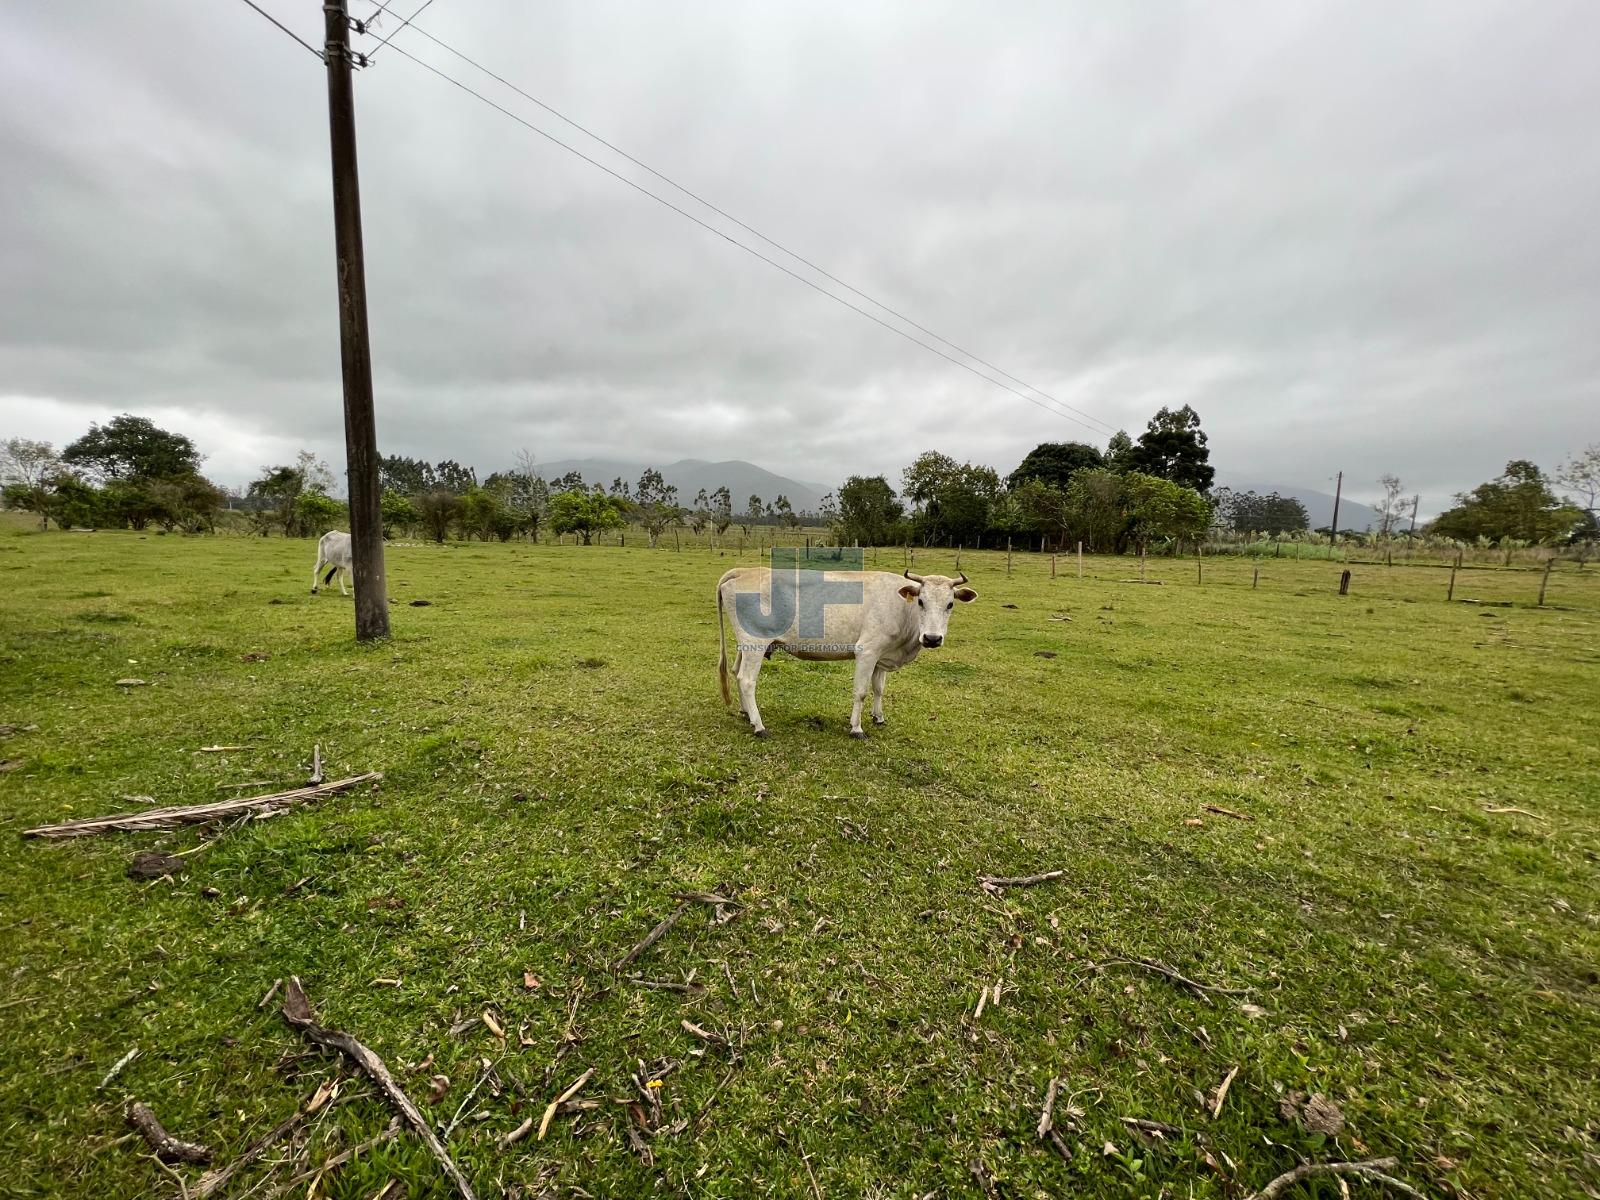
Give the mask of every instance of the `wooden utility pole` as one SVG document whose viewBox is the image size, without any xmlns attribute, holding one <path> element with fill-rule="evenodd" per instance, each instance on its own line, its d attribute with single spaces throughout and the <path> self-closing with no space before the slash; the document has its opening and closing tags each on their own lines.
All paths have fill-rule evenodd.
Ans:
<svg viewBox="0 0 1600 1200">
<path fill-rule="evenodd" d="M 390 633 L 381 520 L 381 494 L 375 423 L 360 205 L 347 0 L 319 0 L 325 19 L 325 59 L 327 70 L 340 335 L 356 636 L 361 641 L 386 638 Z"/>
<path fill-rule="evenodd" d="M 1336 544 L 1338 531 L 1337 519 L 1339 510 L 1342 490 L 1342 470 L 1337 473 L 1336 486 L 1336 491 L 1330 528 L 1330 558 L 1332 553 L 1332 547 Z"/>
</svg>

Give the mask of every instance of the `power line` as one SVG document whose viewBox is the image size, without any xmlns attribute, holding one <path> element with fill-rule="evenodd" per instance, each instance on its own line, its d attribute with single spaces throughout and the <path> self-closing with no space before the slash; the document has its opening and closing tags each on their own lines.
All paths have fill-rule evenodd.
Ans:
<svg viewBox="0 0 1600 1200">
<path fill-rule="evenodd" d="M 252 0 L 242 1 L 276 27 L 311 52 L 320 61 L 325 61 L 323 53 L 293 31 Z"/>
<path fill-rule="evenodd" d="M 374 50 L 367 55 L 368 62 L 381 50 L 399 33 L 408 26 L 426 9 L 432 4 L 435 0 L 423 0 L 423 2 L 410 16 L 405 18 L 395 29 L 386 36 Z M 379 8 L 386 13 L 390 12 L 386 4 L 379 3 Z M 422 32 L 419 28 L 417 32 Z"/>
<path fill-rule="evenodd" d="M 422 28 L 410 23 L 434 0 L 425 0 L 424 4 L 385 39 L 379 50 L 408 25 L 417 33 L 646 172 L 820 275 L 951 349 L 1058 406 L 1078 415 L 1107 433 L 1117 432 L 1114 426 L 1010 373 L 925 326 L 859 288 L 834 275 L 809 259 L 772 238 L 614 144 Z M 379 10 L 393 15 L 388 5 L 394 0 L 374 0 Z"/>
<path fill-rule="evenodd" d="M 789 268 L 600 162 L 409 52 L 399 45 L 394 45 L 397 53 L 536 133 L 678 214 L 837 303 L 863 316 L 884 328 L 988 382 L 1013 394 L 1046 412 L 1078 424 L 1094 433 L 1101 432 L 1078 418 L 1050 407 L 1024 392 L 986 374 L 974 367 L 917 338 Z"/>
</svg>

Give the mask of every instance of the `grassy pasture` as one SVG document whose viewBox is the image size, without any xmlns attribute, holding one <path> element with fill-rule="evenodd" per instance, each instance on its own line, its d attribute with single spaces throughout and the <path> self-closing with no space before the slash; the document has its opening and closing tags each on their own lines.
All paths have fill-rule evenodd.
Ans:
<svg viewBox="0 0 1600 1200">
<path fill-rule="evenodd" d="M 124 1133 L 123 1098 L 142 1098 L 176 1135 L 209 1143 L 226 1163 L 346 1066 L 307 1047 L 261 999 L 275 978 L 299 974 L 325 1022 L 366 1040 L 436 1121 L 449 1121 L 488 1061 L 498 1064 L 449 1142 L 482 1195 L 951 1196 L 1241 1197 L 1300 1160 L 1397 1155 L 1402 1176 L 1431 1196 L 1594 1196 L 1600 1150 L 1600 573 L 1558 569 L 1543 611 L 1529 572 L 1463 572 L 1455 594 L 1518 607 L 1446 605 L 1441 569 L 1356 567 L 1352 596 L 1336 596 L 1339 563 L 1266 562 L 1256 591 L 1246 561 L 1156 562 L 1141 587 L 1133 560 L 1090 560 L 1085 581 L 1037 556 L 964 555 L 981 599 L 955 613 L 948 645 L 890 679 L 887 729 L 848 739 L 849 665 L 771 661 L 760 689 L 771 740 L 756 741 L 716 692 L 713 585 L 733 557 L 616 547 L 396 546 L 389 551 L 395 639 L 356 647 L 349 600 L 308 594 L 311 542 L 35 533 L 0 525 L 0 725 L 0 888 L 0 1131 L 6 1196 L 178 1195 L 178 1186 Z M 140 806 L 130 795 L 186 804 L 303 781 L 314 741 L 335 775 L 380 768 L 384 784 L 242 827 L 24 843 L 25 826 Z M 335 1101 L 263 1162 L 304 1152 L 301 1167 L 245 1171 L 228 1194 L 259 1196 L 385 1126 L 390 1112 L 352 1076 Z M 412 1198 L 450 1194 L 418 1141 L 404 1136 L 328 1174 L 316 1195 L 369 1198 L 394 1177 Z M 606 968 L 673 908 L 672 891 L 735 886 L 744 910 L 724 926 L 693 910 L 635 965 L 643 976 L 705 985 L 692 996 L 620 983 Z M 594 1110 L 557 1119 L 545 1141 L 496 1142 L 592 1065 Z M 646 1165 L 624 1137 L 638 1061 L 661 1077 L 662 1125 Z M 1293 1092 L 1323 1093 L 1343 1111 L 1340 1133 L 1309 1132 L 1280 1109 Z M 189 850 L 187 872 L 152 884 L 124 876 L 135 849 Z M 1121 960 L 1138 955 L 1249 994 L 1204 999 Z M 1070 1160 L 1034 1137 L 1050 1076 L 1064 1080 L 1057 1118 Z M 1055 869 L 1063 879 L 991 897 L 975 877 Z M 1120 1118 L 1160 1120 L 1182 1131 L 1147 1141 Z M 490 1009 L 508 1038 L 451 1026 Z M 685 1018 L 733 1042 L 709 1047 L 681 1028 Z M 1239 1067 L 1218 1120 L 1204 1102 Z M 142 1052 L 102 1091 L 104 1073 L 135 1044 Z M 1339 1196 L 1329 1180 L 1295 1194 Z"/>
</svg>

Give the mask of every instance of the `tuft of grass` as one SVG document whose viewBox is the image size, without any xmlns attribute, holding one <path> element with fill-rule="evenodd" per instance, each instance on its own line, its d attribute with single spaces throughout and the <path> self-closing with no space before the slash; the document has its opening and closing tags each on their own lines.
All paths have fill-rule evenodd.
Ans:
<svg viewBox="0 0 1600 1200">
<path fill-rule="evenodd" d="M 860 743 L 846 736 L 851 664 L 767 663 L 759 695 L 772 739 L 757 741 L 718 696 L 713 586 L 734 553 L 559 546 L 390 547 L 390 574 L 434 606 L 394 605 L 391 642 L 356 646 L 349 600 L 302 594 L 310 541 L 22 535 L 0 524 L 0 550 L 24 552 L 0 613 L 0 773 L 0 1098 L 16 1195 L 165 1195 L 174 1182 L 123 1136 L 122 1101 L 137 1095 L 179 1136 L 212 1144 L 226 1163 L 346 1066 L 314 1053 L 260 1000 L 275 979 L 299 974 L 326 1023 L 354 1032 L 384 1057 L 433 1121 L 448 1121 L 489 1058 L 498 1074 L 449 1144 L 482 1193 L 813 1197 L 866 1196 L 977 1195 L 974 1162 L 1004 1196 L 1237 1197 L 1305 1158 L 1398 1156 L 1401 1174 L 1432 1195 L 1574 1197 L 1597 1185 L 1594 1046 L 1600 1043 L 1600 769 L 1588 716 L 1600 706 L 1597 576 L 1558 572 L 1544 611 L 1512 572 L 1472 579 L 1473 594 L 1516 607 L 1445 605 L 1438 571 L 1355 567 L 1354 596 L 1336 596 L 1338 564 L 1309 561 L 1227 561 L 1146 563 L 1163 587 L 1124 586 L 1128 564 L 1096 559 L 1052 582 L 1045 557 L 962 554 L 981 600 L 955 614 L 948 643 L 890 679 L 887 726 Z M 193 803 L 303 782 L 318 743 L 330 776 L 380 768 L 384 782 L 261 823 L 43 844 L 15 836 L 33 824 L 159 803 Z M 364 1198 L 397 1178 L 413 1199 L 451 1194 L 416 1139 L 405 1136 L 330 1173 L 326 1195 Z M 354 1077 L 310 1124 L 307 1166 L 378 1133 L 391 1114 Z M 672 893 L 724 887 L 743 907 L 723 925 L 697 904 L 629 970 L 704 986 L 693 995 L 634 987 L 608 968 L 677 905 Z M 598 1108 L 506 1150 L 497 1139 L 592 1065 Z M 660 1082 L 664 1122 L 646 1165 L 624 1137 L 639 1061 L 677 1064 Z M 1337 1136 L 1309 1132 L 1279 1107 L 1290 1092 L 1323 1093 L 1346 1119 Z M 1050 1077 L 1082 1115 L 1061 1124 L 1066 1159 L 1033 1135 Z M 190 851 L 181 875 L 146 884 L 124 874 L 136 849 Z M 1137 957 L 1247 994 L 1201 997 L 1125 960 Z M 976 878 L 1054 870 L 1060 879 L 991 896 Z M 450 1028 L 489 1008 L 510 1037 Z M 1148 1141 L 1120 1118 L 1161 1120 L 1185 1132 Z M 1203 1101 L 1231 1068 L 1240 1068 L 1217 1121 Z M 914 570 L 953 571 L 953 556 L 919 550 Z M 72 619 L 94 600 L 138 620 Z M 98 1081 L 135 1044 L 142 1051 L 104 1091 Z M 682 1029 L 685 1018 L 732 1043 L 710 1046 Z"/>
</svg>

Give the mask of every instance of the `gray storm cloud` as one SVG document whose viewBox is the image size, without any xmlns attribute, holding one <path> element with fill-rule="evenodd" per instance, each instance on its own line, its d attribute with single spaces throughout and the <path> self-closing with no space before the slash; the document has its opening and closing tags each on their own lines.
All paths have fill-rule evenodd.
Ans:
<svg viewBox="0 0 1600 1200">
<path fill-rule="evenodd" d="M 1586 3 L 1035 4 L 982 12 L 966 4 L 520 4 L 502 0 L 436 0 L 417 24 L 839 276 L 1097 419 L 1090 430 L 1031 405 L 920 350 L 682 219 L 390 51 L 356 79 L 381 445 L 385 450 L 501 467 L 524 445 L 543 458 L 746 458 L 804 479 L 896 470 L 932 447 L 1008 469 L 1040 439 L 1105 440 L 1098 423 L 1137 431 L 1158 405 L 1192 403 L 1203 415 L 1221 477 L 1317 485 L 1341 468 L 1355 484 L 1392 470 L 1435 500 L 1494 474 L 1514 454 L 1548 465 L 1600 435 L 1600 141 L 1593 136 L 1600 10 Z M 232 483 L 305 444 L 339 461 L 341 438 L 323 79 L 317 61 L 239 2 L 11 4 L 0 15 L 0 143 L 10 182 L 0 193 L 0 432 L 65 439 L 118 410 L 159 413 L 198 439 L 217 478 Z M 770 255 L 778 255 L 407 29 L 398 45 Z M 319 4 L 265 0 L 285 23 L 316 41 Z"/>
</svg>

